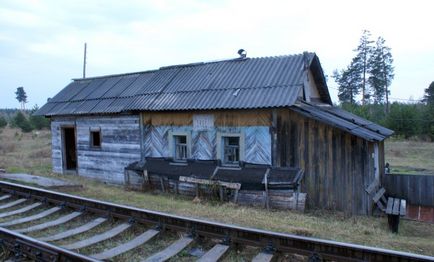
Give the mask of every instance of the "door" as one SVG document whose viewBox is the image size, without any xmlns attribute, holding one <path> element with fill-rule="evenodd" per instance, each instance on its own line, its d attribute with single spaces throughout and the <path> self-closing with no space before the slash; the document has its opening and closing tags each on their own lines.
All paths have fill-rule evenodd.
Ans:
<svg viewBox="0 0 434 262">
<path fill-rule="evenodd" d="M 75 132 L 75 128 L 73 127 L 66 127 L 62 129 L 63 131 L 63 162 L 64 170 L 70 170 L 75 171 L 77 168 L 77 160 L 76 145 Z"/>
</svg>

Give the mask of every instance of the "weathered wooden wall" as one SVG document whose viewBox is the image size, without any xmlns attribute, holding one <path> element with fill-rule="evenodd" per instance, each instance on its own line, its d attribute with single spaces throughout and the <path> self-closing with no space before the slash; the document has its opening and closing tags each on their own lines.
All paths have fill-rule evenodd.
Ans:
<svg viewBox="0 0 434 262">
<path fill-rule="evenodd" d="M 75 118 L 64 118 L 58 118 L 52 119 L 51 124 L 51 130 L 52 140 L 51 144 L 52 150 L 52 168 L 54 173 L 63 173 L 63 158 L 62 143 L 63 145 L 62 136 L 62 128 L 67 126 L 72 127 L 75 125 Z"/>
<path fill-rule="evenodd" d="M 382 178 L 382 184 L 386 190 L 386 194 L 395 197 L 399 198 L 406 199 L 409 204 L 414 205 L 429 206 L 434 207 L 434 176 L 430 175 L 413 175 L 391 174 L 385 174 Z"/>
<path fill-rule="evenodd" d="M 277 144 L 276 163 L 281 166 L 290 166 L 299 167 L 305 170 L 305 174 L 302 184 L 302 192 L 307 192 L 307 203 L 309 208 L 322 208 L 345 211 L 350 214 L 369 214 L 372 204 L 364 189 L 374 178 L 373 144 L 350 134 L 330 126 L 308 118 L 289 110 L 278 110 L 277 115 Z M 383 148 L 384 145 L 380 144 L 380 156 Z"/>
<path fill-rule="evenodd" d="M 191 126 L 193 123 L 193 114 L 212 114 L 215 120 L 214 125 L 217 127 L 246 126 L 271 126 L 271 110 L 267 109 L 254 109 L 252 110 L 222 110 L 186 112 L 143 112 L 143 122 L 145 125 L 162 126 Z"/>
<path fill-rule="evenodd" d="M 124 167 L 134 161 L 140 160 L 140 140 L 139 115 L 117 116 L 102 116 L 88 117 L 66 118 L 68 119 L 57 118 L 53 119 L 52 124 L 53 137 L 52 141 L 53 153 L 53 171 L 59 173 L 63 173 L 62 154 L 61 127 L 66 125 L 69 126 L 75 126 L 76 130 L 77 156 L 77 171 L 79 175 L 94 178 L 112 183 L 124 183 Z M 100 128 L 101 132 L 101 148 L 90 148 L 90 128 Z"/>
<path fill-rule="evenodd" d="M 177 133 L 188 133 L 191 137 L 191 158 L 205 160 L 209 160 L 218 159 L 217 152 L 217 139 L 218 133 L 233 133 L 242 134 L 244 145 L 243 160 L 247 162 L 261 164 L 271 164 L 271 139 L 270 132 L 271 110 L 239 110 L 235 111 L 207 111 L 191 113 L 187 112 L 162 113 L 162 112 L 143 112 L 145 157 L 171 157 L 172 152 L 170 152 L 169 139 L 170 132 Z M 209 130 L 195 130 L 193 126 L 193 117 L 196 113 L 197 115 L 206 114 L 213 115 L 214 119 L 214 127 Z"/>
</svg>

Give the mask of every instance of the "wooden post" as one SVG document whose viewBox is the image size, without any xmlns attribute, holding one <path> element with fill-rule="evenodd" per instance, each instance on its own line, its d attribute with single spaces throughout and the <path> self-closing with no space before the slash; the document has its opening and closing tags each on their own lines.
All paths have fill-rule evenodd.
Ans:
<svg viewBox="0 0 434 262">
<path fill-rule="evenodd" d="M 220 201 L 224 201 L 224 189 L 220 184 L 219 189 L 219 193 Z"/>
<path fill-rule="evenodd" d="M 160 176 L 160 180 L 161 188 L 162 192 L 165 192 L 165 190 L 163 178 L 164 177 Z"/>
<path fill-rule="evenodd" d="M 149 185 L 148 186 L 148 190 L 149 189 L 151 188 L 151 184 L 149 176 L 147 170 L 145 170 L 147 169 L 143 170 L 143 178 L 144 176 L 142 187 L 143 191 L 145 191 L 145 184 Z"/>
<path fill-rule="evenodd" d="M 271 134 L 272 150 L 271 154 L 272 158 L 272 165 L 275 166 L 280 166 L 278 154 L 277 141 L 278 143 L 277 132 L 278 129 L 277 124 L 277 111 L 278 110 L 274 109 L 272 111 L 272 117 Z"/>
<path fill-rule="evenodd" d="M 268 211 L 269 209 L 269 200 L 268 183 L 268 177 L 270 170 L 269 168 L 268 168 L 265 173 L 264 176 L 265 192 L 265 205 L 267 209 Z"/>
<path fill-rule="evenodd" d="M 235 189 L 234 197 L 233 202 L 236 204 L 238 200 L 238 197 L 239 189 Z"/>
</svg>

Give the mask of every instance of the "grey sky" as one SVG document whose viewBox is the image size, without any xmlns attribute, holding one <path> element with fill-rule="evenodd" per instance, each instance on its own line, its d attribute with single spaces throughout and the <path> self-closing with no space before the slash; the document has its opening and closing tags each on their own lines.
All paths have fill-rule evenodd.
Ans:
<svg viewBox="0 0 434 262">
<path fill-rule="evenodd" d="M 28 94 L 28 107 L 44 104 L 47 98 L 53 96 L 72 80 L 82 76 L 83 43 L 88 42 L 88 55 L 87 76 L 103 75 L 147 70 L 166 65 L 205 61 L 236 57 L 238 48 L 245 48 L 249 57 L 285 55 L 307 51 L 317 52 L 326 75 L 331 75 L 334 69 L 345 67 L 354 55 L 353 50 L 357 45 L 363 28 L 370 30 L 374 39 L 378 36 L 384 37 L 394 56 L 395 78 L 391 86 L 392 98 L 421 99 L 423 92 L 434 79 L 434 36 L 431 31 L 433 24 L 432 19 L 433 1 L 381 1 L 377 0 L 353 1 L 149 1 L 130 0 L 116 1 L 3 0 L 0 4 L 0 108 L 20 107 L 14 93 L 18 86 L 23 86 Z M 333 101 L 337 102 L 336 84 L 329 78 L 328 82 Z"/>
</svg>

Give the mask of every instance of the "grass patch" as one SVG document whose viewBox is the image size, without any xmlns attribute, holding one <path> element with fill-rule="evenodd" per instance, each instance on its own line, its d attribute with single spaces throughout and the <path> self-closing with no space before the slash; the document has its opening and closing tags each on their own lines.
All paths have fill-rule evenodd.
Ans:
<svg viewBox="0 0 434 262">
<path fill-rule="evenodd" d="M 389 232 L 386 217 L 368 217 L 362 216 L 348 217 L 338 212 L 318 211 L 312 211 L 303 214 L 291 211 L 273 211 L 269 212 L 263 209 L 235 205 L 231 203 L 221 203 L 213 201 L 192 202 L 191 198 L 169 194 L 153 192 L 140 193 L 131 191 L 125 191 L 123 187 L 110 185 L 77 176 L 62 176 L 51 173 L 51 158 L 47 151 L 51 151 L 49 130 L 41 131 L 35 138 L 31 133 L 23 134 L 16 130 L 6 128 L 0 135 L 0 141 L 13 141 L 15 149 L 0 156 L 0 168 L 5 168 L 10 172 L 23 172 L 50 177 L 61 178 L 82 184 L 82 189 L 68 189 L 67 193 L 148 209 L 166 212 L 174 214 L 263 229 L 352 243 L 424 254 L 434 256 L 434 225 L 430 224 L 405 220 L 401 220 L 399 234 L 393 234 Z M 386 161 L 390 163 L 392 168 L 407 167 L 414 168 L 409 170 L 423 169 L 434 173 L 434 144 L 403 141 L 388 141 L 386 145 Z M 172 240 L 177 239 L 177 235 L 169 236 L 163 234 L 158 240 L 167 239 L 167 243 L 156 241 L 117 257 L 117 261 L 135 261 L 152 251 L 160 250 Z M 249 250 L 232 250 L 225 261 L 241 261 L 241 257 L 250 257 Z M 63 230 L 75 224 L 75 220 L 69 224 L 54 228 L 58 230 Z M 130 232 L 125 238 L 120 237 L 118 241 L 124 241 L 136 235 Z M 61 244 L 82 238 L 87 234 L 79 237 L 57 242 Z M 52 231 L 34 233 L 36 235 L 48 235 L 56 232 Z M 181 254 L 180 260 L 192 258 L 187 254 Z M 105 243 L 96 250 L 101 250 L 112 245 Z M 94 229 L 93 233 L 106 228 L 102 226 Z"/>
</svg>

